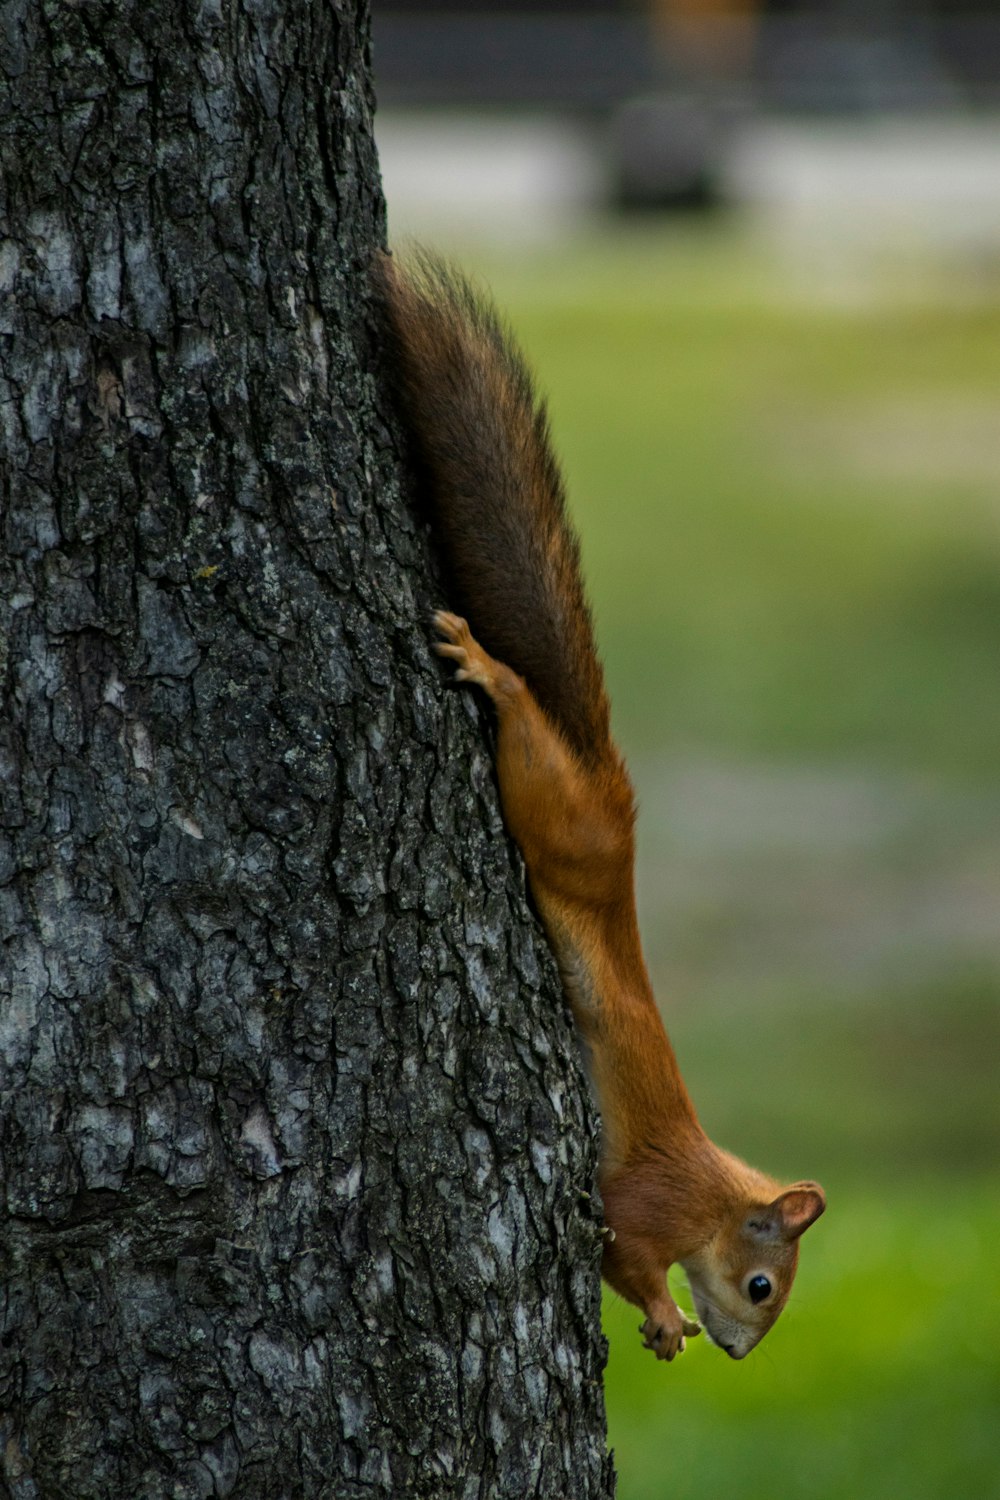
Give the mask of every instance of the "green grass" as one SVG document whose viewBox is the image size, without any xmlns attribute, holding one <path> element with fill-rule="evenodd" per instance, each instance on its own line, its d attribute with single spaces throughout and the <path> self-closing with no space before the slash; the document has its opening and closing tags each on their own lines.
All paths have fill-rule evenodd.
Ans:
<svg viewBox="0 0 1000 1500">
<path fill-rule="evenodd" d="M 1000 385 L 1000 297 L 963 307 L 949 301 L 873 299 L 853 309 L 782 298 L 780 267 L 767 266 L 747 241 L 724 229 L 697 234 L 608 237 L 568 256 L 565 248 L 515 262 L 493 258 L 483 268 L 528 349 L 550 402 L 553 427 L 577 517 L 621 734 L 633 747 L 723 744 L 736 753 L 835 754 L 971 776 L 993 774 L 1000 731 L 996 623 L 1000 616 L 1000 533 L 997 516 L 1000 442 L 994 402 Z"/>
<path fill-rule="evenodd" d="M 776 261 L 738 230 L 727 227 L 607 233 L 575 246 L 478 257 L 551 396 L 552 424 L 580 531 L 620 736 L 628 755 L 726 764 L 819 766 L 951 788 L 958 801 L 995 793 L 1000 727 L 1000 293 L 962 304 L 954 278 L 928 273 L 920 295 L 874 272 L 864 298 L 839 304 Z M 698 942 L 732 946 L 701 994 L 683 993 L 667 1020 L 690 1087 L 712 1136 L 779 1175 L 818 1177 L 829 1192 L 829 1213 L 806 1237 L 793 1301 L 762 1347 L 737 1366 L 699 1339 L 670 1367 L 641 1349 L 637 1311 L 607 1298 L 608 1411 L 623 1500 L 733 1495 L 770 1500 L 929 1500 L 1000 1496 L 996 1427 L 1000 1406 L 998 1089 L 1000 975 L 970 952 L 938 953 L 929 973 L 903 953 L 892 984 L 863 975 L 853 989 L 819 969 L 797 992 L 761 967 L 741 986 L 739 935 L 724 911 L 705 938 L 678 933 L 677 949 L 697 954 Z M 881 857 L 909 865 L 906 890 L 933 891 L 934 871 L 919 831 Z M 973 848 L 975 818 L 953 836 Z M 657 920 L 656 893 L 644 892 L 644 909 Z"/>
<path fill-rule="evenodd" d="M 618 1463 L 621 1500 L 639 1500 L 737 1493 L 751 1500 L 901 1496 L 940 1500 L 956 1495 L 986 1497 L 1000 1495 L 995 1426 L 1000 1387 L 996 1348 L 1000 1335 L 994 1291 L 999 1223 L 996 1196 L 984 1182 L 943 1184 L 930 1178 L 921 1183 L 844 1191 L 806 1245 L 794 1301 L 762 1347 L 738 1366 L 697 1338 L 672 1366 L 656 1365 L 639 1342 L 633 1310 L 608 1304 L 604 1324 L 612 1343 L 607 1385 L 610 1429 Z"/>
<path fill-rule="evenodd" d="M 753 1009 L 753 1022 L 711 1006 L 673 1018 L 673 1038 L 705 1124 L 714 1137 L 787 1176 L 816 1175 L 826 1186 L 830 1211 L 806 1237 L 793 1299 L 768 1338 L 745 1362 L 735 1365 L 699 1337 L 671 1367 L 660 1364 L 640 1345 L 637 1311 L 607 1293 L 604 1322 L 611 1350 L 607 1381 L 610 1439 L 616 1451 L 622 1500 L 738 1493 L 750 1500 L 879 1500 L 896 1495 L 931 1500 L 1000 1496 L 995 1430 L 1000 1390 L 1000 1300 L 996 1293 L 1000 1212 L 995 1169 L 1000 1120 L 995 1061 L 1000 1052 L 1000 1016 L 996 979 L 980 975 L 916 992 L 864 997 L 809 1011 L 784 1001 Z M 674 1274 L 676 1296 L 690 1307 L 682 1276 Z"/>
</svg>

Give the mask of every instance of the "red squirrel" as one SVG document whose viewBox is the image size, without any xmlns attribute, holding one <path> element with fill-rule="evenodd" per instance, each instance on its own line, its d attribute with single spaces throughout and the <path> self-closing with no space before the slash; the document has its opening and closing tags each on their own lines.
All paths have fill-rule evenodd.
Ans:
<svg viewBox="0 0 1000 1500">
<path fill-rule="evenodd" d="M 700 1125 L 655 1002 L 641 947 L 634 896 L 634 796 L 627 770 L 611 735 L 609 706 L 580 569 L 578 543 L 567 517 L 561 479 L 550 445 L 544 406 L 537 400 L 524 360 L 495 311 L 458 272 L 423 253 L 402 269 L 391 256 L 378 257 L 374 273 L 405 421 L 426 479 L 435 530 L 444 552 L 458 613 L 437 612 L 438 653 L 455 664 L 457 680 L 480 686 L 493 702 L 497 720 L 496 765 L 504 819 L 523 856 L 531 889 L 587 1051 L 602 1122 L 599 1182 L 607 1224 L 602 1271 L 611 1287 L 646 1314 L 640 1332 L 658 1358 L 671 1360 L 701 1328 L 734 1359 L 743 1359 L 771 1327 L 788 1298 L 797 1265 L 799 1238 L 826 1208 L 823 1190 L 811 1180 L 785 1187 L 713 1144 Z M 700 1324 L 679 1309 L 667 1288 L 667 1269 L 676 1262 L 686 1272 Z"/>
</svg>

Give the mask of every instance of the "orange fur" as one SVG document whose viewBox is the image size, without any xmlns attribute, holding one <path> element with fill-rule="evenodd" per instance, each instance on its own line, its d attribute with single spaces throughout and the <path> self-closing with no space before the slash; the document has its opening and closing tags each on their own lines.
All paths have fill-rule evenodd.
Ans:
<svg viewBox="0 0 1000 1500">
<path fill-rule="evenodd" d="M 454 274 L 425 259 L 416 280 L 409 280 L 383 259 L 376 274 L 401 370 L 401 392 L 429 478 L 430 499 L 461 596 L 485 642 L 482 646 L 459 615 L 438 613 L 439 652 L 456 663 L 458 679 L 480 686 L 495 704 L 498 726 L 496 764 L 505 820 L 524 857 L 534 898 L 553 948 L 578 1027 L 587 1043 L 603 1124 L 600 1184 L 609 1229 L 602 1269 L 612 1288 L 645 1311 L 645 1341 L 661 1358 L 672 1359 L 700 1325 L 678 1309 L 666 1288 L 666 1272 L 675 1261 L 685 1268 L 700 1317 L 714 1340 L 735 1358 L 744 1357 L 770 1327 L 787 1299 L 797 1264 L 799 1237 L 826 1207 L 821 1188 L 809 1181 L 786 1188 L 713 1145 L 700 1126 L 653 996 L 641 948 L 634 899 L 634 794 L 623 761 L 611 738 L 606 695 L 557 471 L 524 366 L 498 320 Z M 769 1291 L 756 1302 L 749 1293 L 764 1281 Z"/>
</svg>

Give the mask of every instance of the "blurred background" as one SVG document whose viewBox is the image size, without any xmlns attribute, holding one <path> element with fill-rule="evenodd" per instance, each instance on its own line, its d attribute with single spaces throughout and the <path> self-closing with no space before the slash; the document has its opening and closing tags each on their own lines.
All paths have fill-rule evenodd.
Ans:
<svg viewBox="0 0 1000 1500">
<path fill-rule="evenodd" d="M 582 544 L 620 739 L 639 786 L 640 912 L 653 979 L 689 1085 L 712 1136 L 778 1175 L 822 1180 L 831 1210 L 806 1239 L 794 1300 L 766 1343 L 738 1366 L 698 1339 L 674 1366 L 659 1365 L 640 1346 L 637 1311 L 607 1298 L 609 1424 L 624 1500 L 730 1494 L 763 1498 L 1000 1496 L 1000 1183 L 1000 400 L 1000 11 L 994 6 L 891 0 L 661 0 L 655 4 L 377 4 L 374 27 L 379 142 L 394 245 L 413 235 L 454 255 L 495 290 L 545 389 Z"/>
</svg>

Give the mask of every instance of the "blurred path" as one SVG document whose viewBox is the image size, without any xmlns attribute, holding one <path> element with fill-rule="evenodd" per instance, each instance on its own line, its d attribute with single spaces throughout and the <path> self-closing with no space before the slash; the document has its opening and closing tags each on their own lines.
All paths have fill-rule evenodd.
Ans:
<svg viewBox="0 0 1000 1500">
<path fill-rule="evenodd" d="M 957 244 L 996 254 L 1000 238 L 1000 115 L 940 115 L 917 118 L 887 117 L 823 121 L 749 117 L 733 132 L 720 169 L 724 197 L 780 228 L 835 230 L 838 237 L 851 242 L 890 233 L 945 246 Z M 569 231 L 604 207 L 610 174 L 604 130 L 567 117 L 387 111 L 377 116 L 376 128 L 393 235 L 475 235 L 497 239 L 526 239 Z"/>
<path fill-rule="evenodd" d="M 929 779 L 796 763 L 747 765 L 648 761 L 634 766 L 640 804 L 638 881 L 644 938 L 651 966 L 683 1000 L 697 1001 L 700 991 L 723 997 L 762 989 L 827 999 L 831 994 L 919 987 L 964 974 L 974 978 L 1000 971 L 1000 797 Z"/>
<path fill-rule="evenodd" d="M 461 113 L 380 111 L 376 117 L 376 136 L 389 215 L 391 240 L 411 235 L 437 238 L 468 235 L 499 240 L 530 240 L 563 232 L 591 214 L 602 199 L 605 181 L 598 134 L 569 119 L 532 115 L 480 116 Z"/>
</svg>

